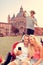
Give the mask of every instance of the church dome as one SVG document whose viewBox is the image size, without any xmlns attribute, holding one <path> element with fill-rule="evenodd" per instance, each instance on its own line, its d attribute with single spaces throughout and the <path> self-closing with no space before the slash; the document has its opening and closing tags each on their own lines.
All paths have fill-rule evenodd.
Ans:
<svg viewBox="0 0 43 65">
<path fill-rule="evenodd" d="M 20 10 L 16 17 L 22 17 L 23 15 L 23 11 L 24 13 L 22 6 L 21 6 Z"/>
</svg>

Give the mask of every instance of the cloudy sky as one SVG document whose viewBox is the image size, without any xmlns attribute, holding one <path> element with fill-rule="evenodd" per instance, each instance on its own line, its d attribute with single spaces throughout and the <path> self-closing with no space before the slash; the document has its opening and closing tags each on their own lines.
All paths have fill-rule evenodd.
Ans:
<svg viewBox="0 0 43 65">
<path fill-rule="evenodd" d="M 16 15 L 19 11 L 22 4 L 23 9 L 27 11 L 29 13 L 30 10 L 34 10 L 36 12 L 35 17 L 37 18 L 38 24 L 39 26 L 43 27 L 43 0 L 0 0 L 0 22 L 7 22 L 7 18 L 9 13 L 11 16 L 11 18 L 14 13 Z"/>
</svg>

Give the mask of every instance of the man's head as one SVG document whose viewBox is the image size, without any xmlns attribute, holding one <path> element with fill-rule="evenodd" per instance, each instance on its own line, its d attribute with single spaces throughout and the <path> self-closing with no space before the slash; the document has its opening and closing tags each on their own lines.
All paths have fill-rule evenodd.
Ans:
<svg viewBox="0 0 43 65">
<path fill-rule="evenodd" d="M 28 46 L 29 40 L 29 35 L 25 35 L 24 38 L 24 42 L 25 46 Z"/>
<path fill-rule="evenodd" d="M 32 17 L 35 13 L 35 11 L 31 10 L 30 13 L 30 14 Z"/>
</svg>

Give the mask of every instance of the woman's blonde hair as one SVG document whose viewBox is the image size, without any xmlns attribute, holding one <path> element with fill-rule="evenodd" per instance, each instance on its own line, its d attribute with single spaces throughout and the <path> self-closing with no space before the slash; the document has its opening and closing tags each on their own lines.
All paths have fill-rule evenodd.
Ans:
<svg viewBox="0 0 43 65">
<path fill-rule="evenodd" d="M 31 37 L 35 40 L 36 44 L 41 45 L 41 43 L 35 35 L 31 35 L 28 37 Z"/>
</svg>

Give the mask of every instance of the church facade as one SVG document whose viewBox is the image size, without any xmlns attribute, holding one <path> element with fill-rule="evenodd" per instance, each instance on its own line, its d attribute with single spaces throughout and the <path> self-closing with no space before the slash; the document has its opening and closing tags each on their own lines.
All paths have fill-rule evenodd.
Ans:
<svg viewBox="0 0 43 65">
<path fill-rule="evenodd" d="M 1 32 L 4 36 L 8 36 L 15 35 L 16 32 L 15 31 L 16 28 L 18 30 L 17 34 L 22 35 L 24 33 L 26 33 L 26 19 L 24 15 L 25 15 L 25 11 L 23 10 L 22 5 L 19 12 L 15 17 L 15 15 L 14 13 L 12 17 L 9 16 L 11 15 L 8 15 L 8 23 L 1 23 L 0 21 L 0 34 Z M 35 33 L 33 34 L 38 35 L 43 35 L 43 33 L 39 30 L 40 29 L 36 27 L 35 29 Z M 43 28 L 42 29 L 43 31 Z"/>
</svg>

